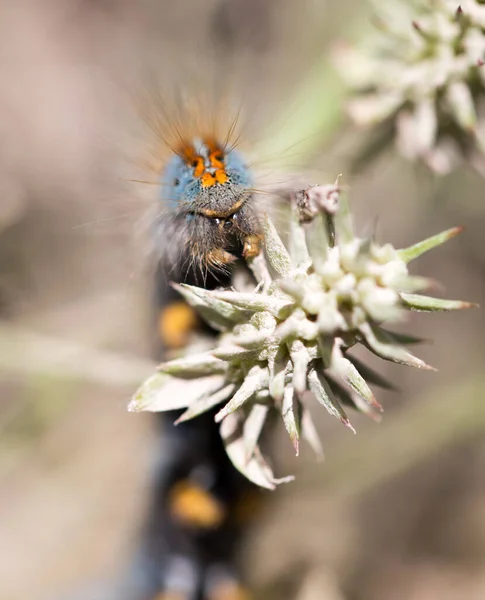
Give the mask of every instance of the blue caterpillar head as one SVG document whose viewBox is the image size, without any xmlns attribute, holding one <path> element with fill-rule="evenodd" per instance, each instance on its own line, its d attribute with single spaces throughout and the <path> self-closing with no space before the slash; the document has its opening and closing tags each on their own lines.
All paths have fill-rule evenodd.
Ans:
<svg viewBox="0 0 485 600">
<path fill-rule="evenodd" d="M 172 157 L 168 163 L 163 174 L 163 200 L 167 202 L 172 210 L 205 214 L 209 212 L 215 216 L 225 217 L 238 208 L 250 194 L 249 190 L 252 184 L 252 179 L 248 169 L 239 153 L 233 149 L 226 152 L 214 142 L 195 139 L 191 144 L 184 145 L 180 152 Z"/>
<path fill-rule="evenodd" d="M 259 223 L 254 211 L 251 175 L 240 154 L 234 149 L 227 150 L 212 140 L 204 139 L 195 139 L 190 143 L 184 143 L 180 150 L 168 161 L 162 176 L 162 200 L 172 215 L 171 237 L 175 237 L 179 247 L 174 251 L 190 257 L 188 264 L 219 269 L 232 262 L 240 255 L 247 256 L 254 256 L 259 253 L 261 237 Z"/>
</svg>

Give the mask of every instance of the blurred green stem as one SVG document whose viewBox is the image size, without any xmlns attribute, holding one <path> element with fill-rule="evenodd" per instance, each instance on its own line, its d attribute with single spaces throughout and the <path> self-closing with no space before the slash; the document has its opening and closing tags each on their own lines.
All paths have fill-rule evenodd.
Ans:
<svg viewBox="0 0 485 600">
<path fill-rule="evenodd" d="M 154 363 L 139 358 L 122 356 L 113 352 L 88 347 L 69 341 L 42 335 L 4 323 L 0 323 L 0 372 L 10 374 L 45 374 L 67 380 L 77 380 L 109 386 L 136 386 L 153 371 Z"/>
</svg>

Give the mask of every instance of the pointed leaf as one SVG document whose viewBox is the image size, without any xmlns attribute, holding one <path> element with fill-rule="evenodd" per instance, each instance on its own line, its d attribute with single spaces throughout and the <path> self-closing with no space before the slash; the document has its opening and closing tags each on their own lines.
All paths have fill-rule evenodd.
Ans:
<svg viewBox="0 0 485 600">
<path fill-rule="evenodd" d="M 278 357 L 274 360 L 268 362 L 269 366 L 269 390 L 271 395 L 274 400 L 279 401 L 283 398 L 285 387 L 285 377 L 291 365 L 286 354 L 281 357 Z"/>
<path fill-rule="evenodd" d="M 265 235 L 265 250 L 269 263 L 276 273 L 281 276 L 286 276 L 292 270 L 292 262 L 289 254 L 281 239 L 278 234 L 274 225 L 267 214 L 263 220 L 263 227 Z"/>
<path fill-rule="evenodd" d="M 192 404 L 205 394 L 213 392 L 220 387 L 223 382 L 223 377 L 219 375 L 191 380 L 183 380 L 160 373 L 156 373 L 149 378 L 142 384 L 133 397 L 127 409 L 131 412 L 139 412 L 143 411 L 154 412 L 177 410 L 184 408 Z"/>
<path fill-rule="evenodd" d="M 334 345 L 331 358 L 331 373 L 335 374 L 342 379 L 351 389 L 365 400 L 369 405 L 378 410 L 382 410 L 382 408 L 375 398 L 373 393 L 365 380 L 351 361 L 347 358 L 343 356 L 338 339 Z"/>
<path fill-rule="evenodd" d="M 269 375 L 267 369 L 256 365 L 249 372 L 244 381 L 230 401 L 216 414 L 215 418 L 216 422 L 219 422 L 227 416 L 235 411 L 239 408 L 257 392 L 268 385 Z"/>
<path fill-rule="evenodd" d="M 304 263 L 308 262 L 310 258 L 309 252 L 306 243 L 304 228 L 298 224 L 296 214 L 293 214 L 290 223 L 289 249 L 292 262 L 295 268 Z"/>
<path fill-rule="evenodd" d="M 462 232 L 464 228 L 462 227 L 454 227 L 415 244 L 407 248 L 398 250 L 399 257 L 405 262 L 408 263 L 425 253 L 439 246 Z"/>
<path fill-rule="evenodd" d="M 312 368 L 309 372 L 308 379 L 309 388 L 319 403 L 322 404 L 331 415 L 339 419 L 342 423 L 355 432 L 344 410 L 337 399 L 335 398 L 329 385 L 324 376 L 322 375 L 316 370 Z"/>
<path fill-rule="evenodd" d="M 347 194 L 342 191 L 340 195 L 339 204 L 339 209 L 334 217 L 334 221 L 335 231 L 337 239 L 337 243 L 344 244 L 352 242 L 355 238 L 351 212 L 347 196 Z"/>
<path fill-rule="evenodd" d="M 222 300 L 216 298 L 207 290 L 186 284 L 172 284 L 172 287 L 178 291 L 190 305 L 197 309 L 201 316 L 212 326 L 219 330 L 223 331 L 231 326 L 231 324 L 242 321 L 247 317 L 247 312 L 240 308 Z"/>
<path fill-rule="evenodd" d="M 290 355 L 293 366 L 293 385 L 296 392 L 300 395 L 307 389 L 307 382 L 308 366 L 311 360 L 311 357 L 305 345 L 299 339 L 292 342 L 290 349 Z"/>
<path fill-rule="evenodd" d="M 354 409 L 378 422 L 382 420 L 381 414 L 374 409 L 359 395 L 330 378 L 327 379 L 334 394 L 341 402 L 341 403 Z"/>
<path fill-rule="evenodd" d="M 226 361 L 230 361 L 234 359 L 245 360 L 258 355 L 255 350 L 245 348 L 235 345 L 225 345 L 218 347 L 212 351 L 213 356 L 219 359 Z"/>
<path fill-rule="evenodd" d="M 251 460 L 254 454 L 269 411 L 269 405 L 257 403 L 252 406 L 249 414 L 244 423 L 243 428 L 243 434 L 246 457 L 247 461 Z"/>
<path fill-rule="evenodd" d="M 405 365 L 427 370 L 436 370 L 427 364 L 425 362 L 408 352 L 403 348 L 397 345 L 388 343 L 380 333 L 379 328 L 366 323 L 359 328 L 364 337 L 366 344 L 371 351 L 378 356 L 386 360 Z"/>
<path fill-rule="evenodd" d="M 254 312 L 259 311 L 267 311 L 272 315 L 278 318 L 284 318 L 288 310 L 292 305 L 291 301 L 275 296 L 270 296 L 259 293 L 244 293 L 228 291 L 219 292 L 215 291 L 211 293 L 215 297 L 246 310 Z"/>
<path fill-rule="evenodd" d="M 160 364 L 157 368 L 160 372 L 169 374 L 183 378 L 192 378 L 220 373 L 224 373 L 227 369 L 227 364 L 223 361 L 215 357 L 209 352 L 196 354 L 187 356 Z"/>
<path fill-rule="evenodd" d="M 211 393 L 206 394 L 189 405 L 189 407 L 175 422 L 176 425 L 196 417 L 210 410 L 230 397 L 234 392 L 236 388 L 235 384 L 229 384 Z"/>
<path fill-rule="evenodd" d="M 478 307 L 478 305 L 473 303 L 461 301 L 448 300 L 420 295 L 414 294 L 401 293 L 400 296 L 405 307 L 413 311 L 424 312 L 446 311 L 466 309 L 474 307 Z"/>
<path fill-rule="evenodd" d="M 327 224 L 327 217 L 322 213 L 318 213 L 311 223 L 306 228 L 306 243 L 311 257 L 314 270 L 318 273 L 322 273 L 325 267 L 328 255 L 328 250 L 330 246 L 330 239 Z"/>
<path fill-rule="evenodd" d="M 299 445 L 301 425 L 298 407 L 298 401 L 295 397 L 295 391 L 293 386 L 289 385 L 285 388 L 281 410 L 282 416 L 284 424 L 295 450 L 296 456 L 299 456 Z M 297 404 L 296 409 L 295 408 L 295 403 Z"/>
<path fill-rule="evenodd" d="M 255 257 L 247 258 L 246 261 L 258 284 L 262 285 L 263 291 L 267 291 L 270 286 L 272 282 L 272 278 L 270 273 L 268 267 L 264 253 L 260 253 L 259 255 Z"/>
<path fill-rule="evenodd" d="M 279 479 L 275 478 L 271 469 L 262 456 L 257 447 L 251 460 L 247 461 L 244 443 L 242 423 L 237 414 L 234 413 L 227 416 L 222 422 L 220 428 L 220 432 L 228 455 L 235 468 L 256 485 L 272 490 L 280 483 L 284 483 L 293 480 L 293 477 L 287 477 Z"/>
<path fill-rule="evenodd" d="M 392 391 L 397 391 L 398 388 L 392 384 L 389 380 L 382 376 L 357 358 L 352 356 L 351 357 L 347 356 L 348 359 L 352 362 L 364 379 L 370 383 L 385 389 Z"/>
</svg>

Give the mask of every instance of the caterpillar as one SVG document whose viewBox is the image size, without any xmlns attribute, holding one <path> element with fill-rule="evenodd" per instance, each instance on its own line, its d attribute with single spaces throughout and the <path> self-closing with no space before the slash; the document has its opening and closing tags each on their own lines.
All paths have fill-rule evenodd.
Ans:
<svg viewBox="0 0 485 600">
<path fill-rule="evenodd" d="M 261 198 L 255 186 L 256 177 L 245 154 L 239 149 L 238 114 L 228 120 L 220 108 L 200 110 L 201 103 L 180 102 L 170 111 L 157 95 L 146 120 L 153 135 L 143 166 L 152 173 L 157 181 L 157 213 L 151 227 L 158 260 L 155 278 L 155 330 L 158 336 L 157 358 L 181 350 L 197 333 L 214 334 L 168 284 L 168 280 L 202 285 L 208 289 L 231 284 L 234 268 L 260 252 L 264 240 L 258 216 L 258 204 Z M 151 506 L 146 521 L 139 553 L 130 578 L 141 585 L 126 600 L 247 600 L 250 596 L 240 581 L 238 553 L 247 519 L 253 515 L 260 504 L 261 492 L 236 471 L 228 459 L 212 415 L 176 426 L 177 412 L 157 416 L 160 443 Z"/>
</svg>

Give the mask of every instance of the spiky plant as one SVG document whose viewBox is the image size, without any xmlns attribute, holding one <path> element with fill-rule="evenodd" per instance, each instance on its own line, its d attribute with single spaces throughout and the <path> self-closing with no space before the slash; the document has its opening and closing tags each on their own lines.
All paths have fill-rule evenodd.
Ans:
<svg viewBox="0 0 485 600">
<path fill-rule="evenodd" d="M 350 116 L 357 125 L 379 127 L 383 143 L 395 133 L 399 150 L 408 159 L 422 161 L 436 173 L 443 174 L 454 168 L 461 158 L 466 158 L 485 176 L 485 69 L 485 1 L 478 0 L 373 0 L 377 15 L 375 19 L 376 31 L 365 38 L 361 48 L 341 47 L 336 55 L 343 77 L 348 80 L 354 92 L 349 108 Z"/>
<path fill-rule="evenodd" d="M 344 406 L 349 406 L 374 417 L 382 410 L 368 384 L 392 387 L 385 379 L 348 352 L 359 343 L 378 356 L 394 362 L 425 369 L 432 368 L 409 352 L 406 346 L 417 339 L 388 331 L 383 323 L 400 320 L 406 310 L 429 311 L 451 310 L 469 307 L 469 303 L 439 299 L 416 294 L 430 283 L 427 279 L 409 275 L 407 266 L 410 261 L 459 233 L 460 228 L 451 229 L 403 250 L 396 250 L 390 244 L 380 245 L 372 238 L 356 237 L 347 203 L 338 186 L 312 186 L 296 194 L 287 250 L 269 217 L 264 219 L 265 251 L 249 263 L 258 283 L 249 290 L 207 290 L 187 285 L 174 286 L 191 306 L 195 307 L 209 324 L 221 332 L 214 348 L 166 362 L 159 367 L 159 371 L 142 385 L 130 404 L 130 411 L 160 411 L 187 408 L 177 422 L 188 420 L 222 404 L 215 416 L 229 455 L 235 466 L 256 484 L 271 489 L 288 478 L 276 479 L 258 445 L 265 422 L 271 414 L 279 413 L 298 455 L 300 437 L 306 438 L 319 454 L 321 449 L 308 407 L 308 397 L 311 393 L 329 413 L 353 431 Z"/>
</svg>

